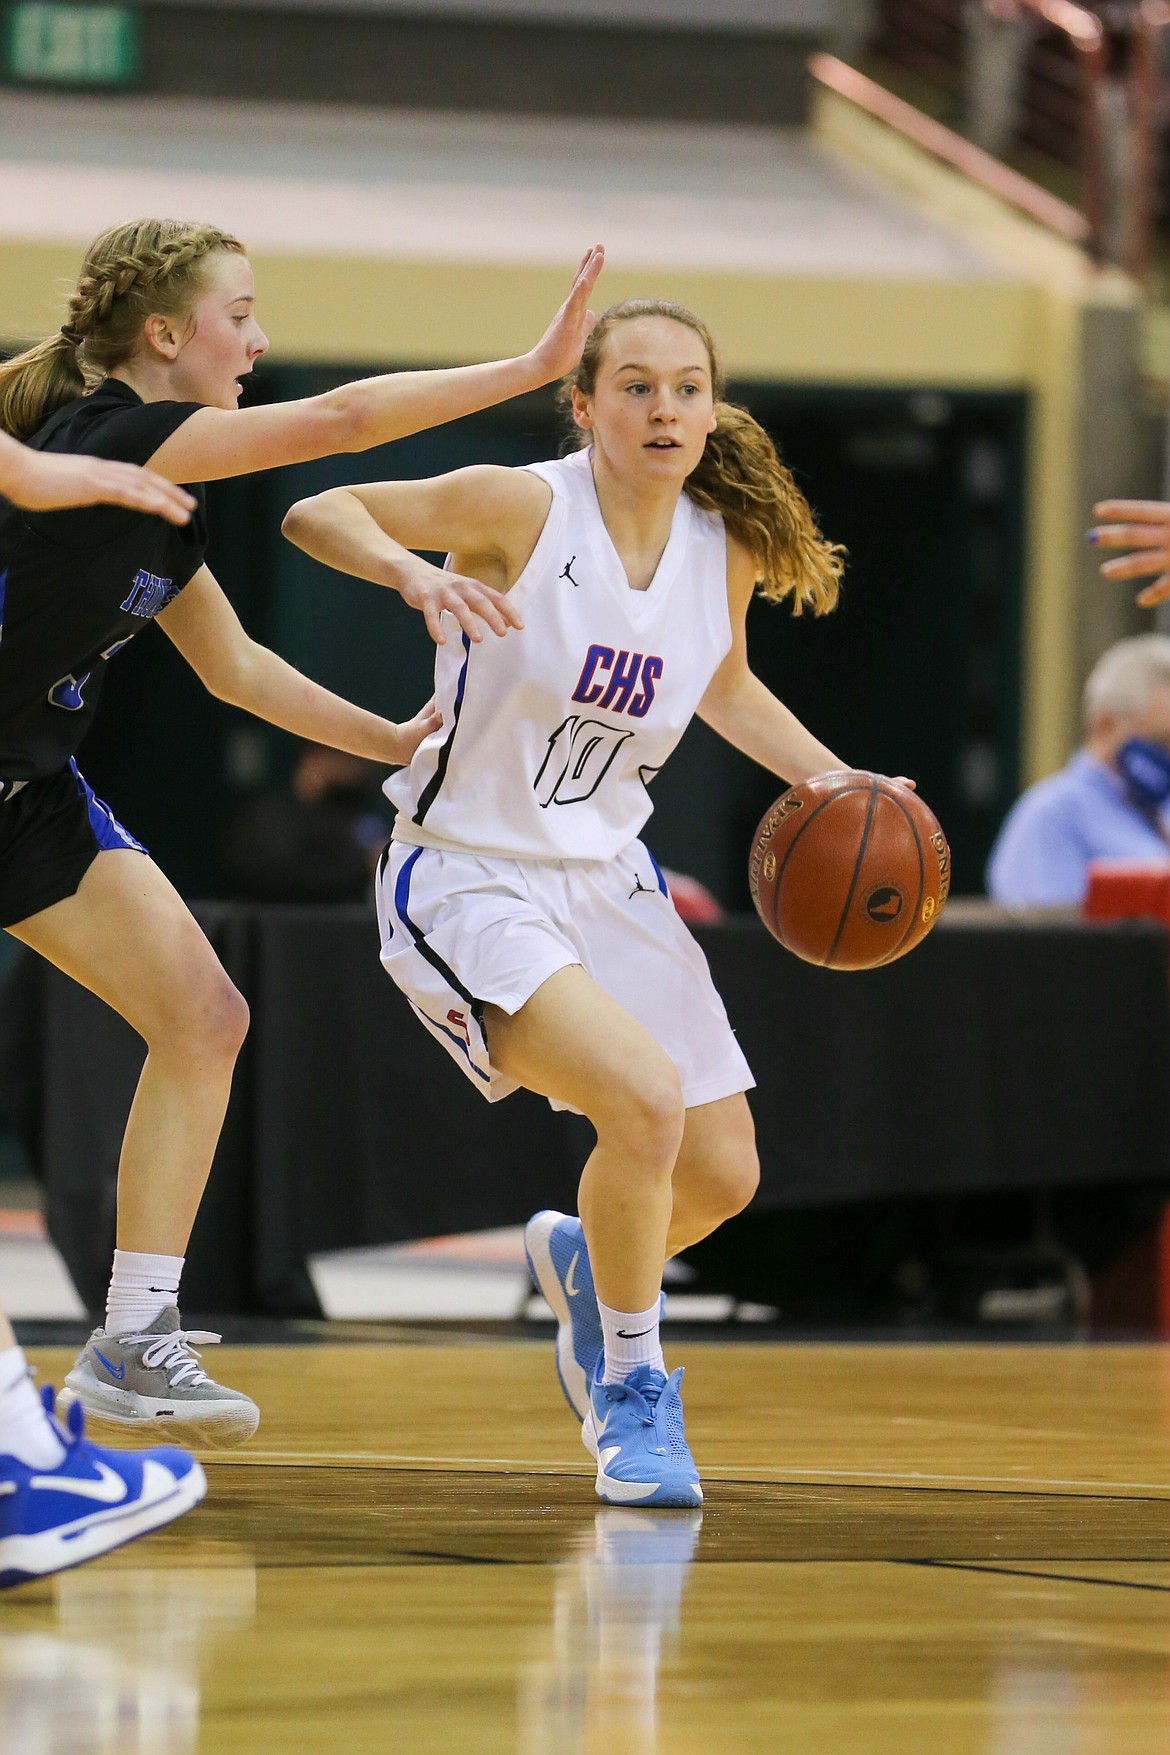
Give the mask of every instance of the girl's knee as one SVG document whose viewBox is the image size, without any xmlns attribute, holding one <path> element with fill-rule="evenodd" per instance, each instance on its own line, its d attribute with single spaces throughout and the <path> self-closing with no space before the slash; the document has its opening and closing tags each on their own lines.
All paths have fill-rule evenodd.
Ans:
<svg viewBox="0 0 1170 1755">
<path fill-rule="evenodd" d="M 677 1069 L 665 1055 L 630 1069 L 608 1094 L 603 1113 L 592 1118 L 600 1136 L 604 1134 L 617 1141 L 634 1167 L 669 1176 L 680 1149 L 685 1125 L 685 1106 Z"/>
<path fill-rule="evenodd" d="M 731 1129 L 693 1168 L 689 1181 L 702 1206 L 720 1222 L 742 1211 L 750 1202 L 758 1190 L 760 1179 L 760 1168 L 753 1130 L 750 1126 Z"/>
<path fill-rule="evenodd" d="M 730 1217 L 746 1208 L 757 1192 L 760 1180 L 760 1167 L 756 1147 L 752 1144 L 739 1147 L 734 1156 L 720 1164 L 717 1185 L 725 1209 L 724 1216 Z"/>
<path fill-rule="evenodd" d="M 179 1053 L 204 1059 L 209 1055 L 216 1059 L 235 1060 L 248 1031 L 250 1014 L 247 1002 L 223 969 L 216 962 L 212 967 L 193 972 L 174 995 L 171 1003 L 162 1008 L 147 1038 L 152 1053 Z"/>
<path fill-rule="evenodd" d="M 250 1022 L 250 1009 L 244 997 L 230 980 L 226 978 L 217 997 L 210 1021 L 210 1035 L 215 1044 L 234 1058 L 239 1052 L 246 1037 Z"/>
</svg>

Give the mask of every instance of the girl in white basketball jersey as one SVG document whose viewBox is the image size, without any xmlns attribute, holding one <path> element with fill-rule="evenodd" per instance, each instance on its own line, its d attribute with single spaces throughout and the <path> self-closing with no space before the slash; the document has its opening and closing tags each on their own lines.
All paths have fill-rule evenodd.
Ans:
<svg viewBox="0 0 1170 1755">
<path fill-rule="evenodd" d="M 377 882 L 383 963 L 420 1018 L 490 1101 L 522 1085 L 590 1118 L 598 1137 L 579 1184 L 580 1219 L 542 1212 L 525 1236 L 534 1277 L 560 1319 L 556 1358 L 563 1388 L 598 1464 L 597 1493 L 615 1503 L 694 1505 L 703 1497 L 684 1433 L 678 1371 L 667 1378 L 658 1334 L 662 1264 L 747 1204 L 759 1177 L 747 1091 L 754 1083 L 697 945 L 680 922 L 640 831 L 652 808 L 647 786 L 695 714 L 787 783 L 843 765 L 751 674 L 744 621 L 754 589 L 820 615 L 835 606 L 842 563 L 757 422 L 722 399 L 723 378 L 707 328 L 684 307 L 642 299 L 612 308 L 599 320 L 563 393 L 582 447 L 563 460 L 522 469 L 472 467 L 441 478 L 335 490 L 292 508 L 284 531 L 321 561 L 408 592 L 426 565 L 408 549 L 449 549 L 448 567 L 507 599 L 524 626 L 503 640 L 473 646 L 448 616 L 437 636 L 436 693 L 444 721 L 385 787 L 400 814 Z"/>
</svg>

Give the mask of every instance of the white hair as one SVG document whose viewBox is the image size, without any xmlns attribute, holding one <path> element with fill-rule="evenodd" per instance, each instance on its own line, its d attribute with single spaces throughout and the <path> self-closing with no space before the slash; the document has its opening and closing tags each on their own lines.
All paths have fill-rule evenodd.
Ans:
<svg viewBox="0 0 1170 1755">
<path fill-rule="evenodd" d="M 1084 719 L 1087 725 L 1097 713 L 1117 718 L 1140 712 L 1147 704 L 1155 686 L 1160 683 L 1170 686 L 1170 638 L 1153 632 L 1121 640 L 1104 653 L 1093 668 L 1085 684 L 1082 701 Z"/>
</svg>

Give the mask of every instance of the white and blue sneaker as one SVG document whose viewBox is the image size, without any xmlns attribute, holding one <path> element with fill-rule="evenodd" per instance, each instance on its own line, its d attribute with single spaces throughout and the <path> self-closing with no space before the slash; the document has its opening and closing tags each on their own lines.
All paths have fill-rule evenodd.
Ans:
<svg viewBox="0 0 1170 1755">
<path fill-rule="evenodd" d="M 66 1453 L 55 1469 L 41 1471 L 11 1456 L 0 1456 L 0 1589 L 75 1566 L 160 1527 L 191 1509 L 206 1493 L 206 1478 L 200 1464 L 185 1451 L 170 1447 L 134 1452 L 109 1451 L 85 1442 L 83 1409 L 76 1403 L 69 1409 L 67 1429 L 53 1421 Z M 41 1392 L 47 1414 L 53 1415 L 53 1391 L 47 1387 Z"/>
<path fill-rule="evenodd" d="M 579 1218 L 544 1209 L 532 1217 L 525 1228 L 525 1253 L 532 1283 L 543 1296 L 557 1318 L 556 1369 L 565 1398 L 578 1420 L 586 1419 L 589 1409 L 589 1391 L 603 1353 L 603 1333 L 584 1230 Z M 665 1294 L 660 1292 L 659 1309 L 660 1321 L 665 1309 Z"/>
<path fill-rule="evenodd" d="M 587 1418 L 590 1404 L 589 1392 L 603 1348 L 602 1328 L 583 1227 L 579 1219 L 547 1209 L 536 1214 L 525 1227 L 525 1251 L 531 1278 L 557 1318 L 556 1363 L 558 1376 L 565 1398 L 579 1419 Z"/>
<path fill-rule="evenodd" d="M 684 1371 L 679 1367 L 668 1377 L 651 1366 L 639 1365 L 619 1384 L 606 1385 L 596 1374 L 591 1390 L 590 1406 L 582 1427 L 583 1442 L 597 1461 L 596 1491 L 600 1498 L 612 1504 L 668 1507 L 700 1506 L 703 1498 L 698 1472 L 686 1442 L 680 1386 Z"/>
</svg>

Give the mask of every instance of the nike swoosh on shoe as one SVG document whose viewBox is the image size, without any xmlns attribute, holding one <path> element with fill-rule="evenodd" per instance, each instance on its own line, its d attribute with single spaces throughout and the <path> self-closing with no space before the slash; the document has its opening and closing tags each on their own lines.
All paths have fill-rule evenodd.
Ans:
<svg viewBox="0 0 1170 1755">
<path fill-rule="evenodd" d="M 118 1366 L 113 1365 L 95 1346 L 94 1353 L 114 1378 L 120 1381 L 124 1378 L 126 1369 L 125 1360 Z"/>
<path fill-rule="evenodd" d="M 127 1498 L 129 1490 L 125 1481 L 105 1463 L 99 1462 L 95 1464 L 101 1476 L 101 1480 L 88 1480 L 54 1474 L 29 1477 L 29 1487 L 68 1493 L 110 1504 L 119 1503 Z"/>
<path fill-rule="evenodd" d="M 574 1284 L 574 1279 L 580 1253 L 578 1249 L 572 1256 L 564 1281 L 564 1288 L 568 1297 L 573 1298 L 579 1295 L 581 1289 Z"/>
</svg>

